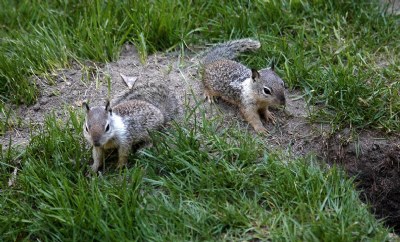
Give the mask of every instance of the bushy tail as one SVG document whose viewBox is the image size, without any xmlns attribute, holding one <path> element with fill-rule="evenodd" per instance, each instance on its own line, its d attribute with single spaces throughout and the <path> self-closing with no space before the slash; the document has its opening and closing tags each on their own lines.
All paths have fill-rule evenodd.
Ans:
<svg viewBox="0 0 400 242">
<path fill-rule="evenodd" d="M 174 119 L 180 115 L 182 111 L 182 106 L 180 103 L 173 90 L 169 90 L 169 88 L 160 82 L 138 82 L 133 85 L 133 87 L 114 99 L 112 103 L 113 106 L 125 101 L 132 100 L 142 100 L 150 103 L 160 109 L 164 115 L 165 120 L 166 122 L 170 121 Z"/>
<path fill-rule="evenodd" d="M 215 61 L 222 59 L 227 59 L 231 60 L 235 58 L 241 53 L 246 51 L 259 49 L 261 45 L 259 41 L 248 38 L 243 39 L 235 40 L 224 43 L 219 44 L 206 51 L 202 63 L 204 64 L 208 64 Z"/>
</svg>

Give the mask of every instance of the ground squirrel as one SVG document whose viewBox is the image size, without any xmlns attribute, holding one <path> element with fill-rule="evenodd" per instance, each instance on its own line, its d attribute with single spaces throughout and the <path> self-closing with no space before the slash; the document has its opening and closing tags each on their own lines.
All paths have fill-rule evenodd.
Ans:
<svg viewBox="0 0 400 242">
<path fill-rule="evenodd" d="M 83 128 L 85 137 L 93 147 L 93 164 L 91 167 L 94 172 L 98 171 L 99 167 L 103 164 L 105 151 L 107 149 L 118 149 L 118 168 L 122 167 L 126 164 L 129 153 L 133 145 L 139 144 L 144 142 L 148 143 L 150 139 L 148 131 L 160 129 L 164 124 L 174 118 L 180 112 L 178 102 L 174 95 L 161 83 L 147 82 L 138 83 L 131 89 L 127 91 L 122 95 L 113 100 L 112 105 L 107 101 L 105 107 L 92 107 L 91 109 L 87 103 L 82 104 L 86 109 L 86 117 Z"/>
<path fill-rule="evenodd" d="M 275 120 L 273 114 L 267 109 L 271 106 L 285 105 L 286 101 L 284 92 L 285 88 L 283 80 L 274 72 L 274 67 L 261 69 L 260 71 L 250 69 L 242 64 L 233 60 L 238 55 L 242 52 L 249 50 L 256 50 L 261 46 L 259 41 L 250 39 L 240 39 L 220 44 L 210 49 L 205 55 L 202 62 L 203 70 L 202 78 L 204 86 L 204 92 L 205 98 L 212 102 L 214 101 L 214 97 L 220 97 L 225 100 L 238 106 L 246 121 L 250 123 L 257 133 L 267 133 L 266 129 L 262 124 L 260 116 L 264 117 L 266 121 L 271 120 L 274 124 Z"/>
</svg>

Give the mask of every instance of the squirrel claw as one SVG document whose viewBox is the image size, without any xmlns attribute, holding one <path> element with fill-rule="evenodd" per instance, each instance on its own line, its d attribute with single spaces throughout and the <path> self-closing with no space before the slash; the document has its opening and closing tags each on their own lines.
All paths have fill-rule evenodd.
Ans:
<svg viewBox="0 0 400 242">
<path fill-rule="evenodd" d="M 214 96 L 210 96 L 206 95 L 205 98 L 206 101 L 207 99 L 208 103 L 212 104 L 217 102 L 216 101 Z"/>
<path fill-rule="evenodd" d="M 90 165 L 91 171 L 87 171 L 90 173 L 91 172 L 97 173 L 97 172 L 99 168 L 99 166 L 92 165 L 91 167 Z"/>
<path fill-rule="evenodd" d="M 258 127 L 260 128 L 255 128 L 255 130 L 258 134 L 263 135 L 268 135 L 268 130 L 264 127 Z"/>
<path fill-rule="evenodd" d="M 91 166 L 90 170 L 87 170 L 85 174 L 85 177 L 89 177 L 88 178 L 92 177 L 93 173 L 94 174 L 96 175 L 97 173 L 97 169 L 95 172 Z"/>
<path fill-rule="evenodd" d="M 117 165 L 117 169 L 122 169 L 127 165 L 124 163 L 118 163 Z"/>
<path fill-rule="evenodd" d="M 274 115 L 268 110 L 266 110 L 265 113 L 265 120 L 268 121 L 266 122 L 271 121 L 272 124 L 276 124 L 276 119 Z"/>
</svg>

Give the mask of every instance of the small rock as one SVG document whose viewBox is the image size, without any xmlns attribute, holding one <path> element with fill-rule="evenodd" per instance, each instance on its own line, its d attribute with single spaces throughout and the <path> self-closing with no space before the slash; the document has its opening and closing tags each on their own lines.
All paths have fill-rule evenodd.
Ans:
<svg viewBox="0 0 400 242">
<path fill-rule="evenodd" d="M 34 111 L 39 111 L 40 109 L 40 104 L 36 103 L 38 104 L 36 104 L 32 107 Z"/>
<path fill-rule="evenodd" d="M 41 99 L 39 103 L 41 104 L 39 105 L 44 105 L 48 103 L 48 98 L 44 97 L 42 98 Z"/>
<path fill-rule="evenodd" d="M 351 136 L 351 130 L 349 128 L 345 128 L 342 132 L 344 137 L 347 138 Z"/>
</svg>

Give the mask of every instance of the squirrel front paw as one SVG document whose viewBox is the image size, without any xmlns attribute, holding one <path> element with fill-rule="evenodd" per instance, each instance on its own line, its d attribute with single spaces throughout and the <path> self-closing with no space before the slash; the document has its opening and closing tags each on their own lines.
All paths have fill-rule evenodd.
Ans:
<svg viewBox="0 0 400 242">
<path fill-rule="evenodd" d="M 95 164 L 91 165 L 89 170 L 86 171 L 85 176 L 86 177 L 91 177 L 93 173 L 94 174 L 97 174 L 99 167 L 95 166 L 93 165 Z"/>
<path fill-rule="evenodd" d="M 118 163 L 117 165 L 117 169 L 121 169 L 125 167 L 126 165 L 127 164 L 122 164 Z"/>
<path fill-rule="evenodd" d="M 94 164 L 90 166 L 92 171 L 95 173 L 99 170 L 99 165 L 98 164 Z"/>
<path fill-rule="evenodd" d="M 273 113 L 271 113 L 267 108 L 264 114 L 265 118 L 265 120 L 266 122 L 271 121 L 271 123 L 276 124 L 276 118 Z"/>
<path fill-rule="evenodd" d="M 125 167 L 127 163 L 127 156 L 121 156 L 121 154 L 118 160 L 117 167 L 117 169 L 121 169 Z"/>
<path fill-rule="evenodd" d="M 268 131 L 265 127 L 261 126 L 262 127 L 254 127 L 254 129 L 258 134 L 263 135 L 268 135 Z"/>
</svg>

